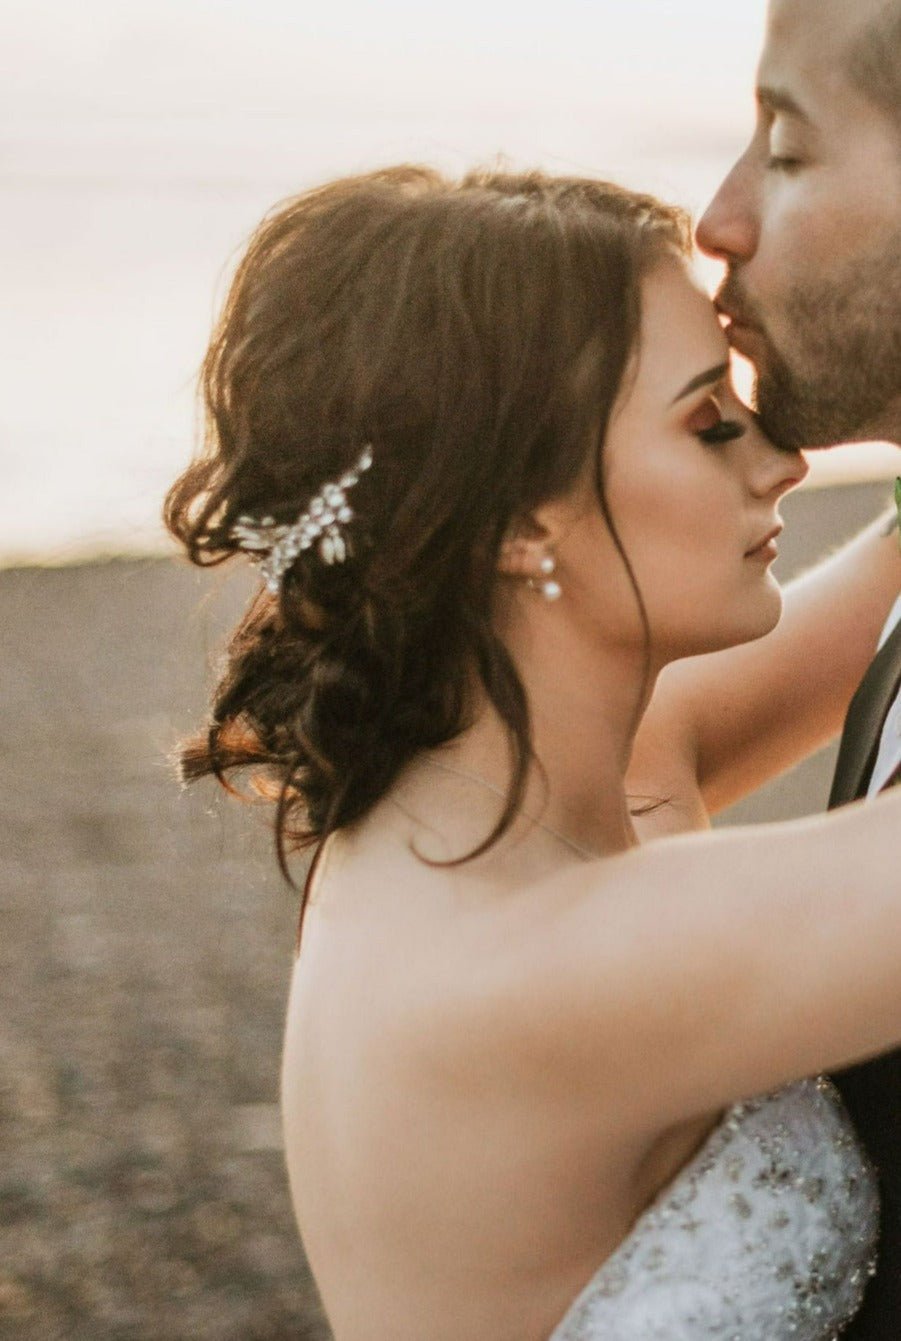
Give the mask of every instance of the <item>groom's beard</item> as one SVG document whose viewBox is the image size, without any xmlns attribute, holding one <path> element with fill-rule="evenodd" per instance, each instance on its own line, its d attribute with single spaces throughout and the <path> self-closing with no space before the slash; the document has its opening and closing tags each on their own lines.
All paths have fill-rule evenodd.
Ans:
<svg viewBox="0 0 901 1341">
<path fill-rule="evenodd" d="M 756 328 L 765 352 L 757 359 L 755 405 L 763 429 L 777 445 L 789 449 L 811 446 L 825 446 L 871 436 L 890 436 L 901 441 L 901 236 L 888 251 L 852 265 L 845 264 L 816 283 L 795 286 L 788 294 L 780 324 L 788 334 L 780 337 L 783 349 L 774 342 L 768 326 L 742 291 L 740 272 L 731 272 L 719 294 L 724 305 Z"/>
</svg>

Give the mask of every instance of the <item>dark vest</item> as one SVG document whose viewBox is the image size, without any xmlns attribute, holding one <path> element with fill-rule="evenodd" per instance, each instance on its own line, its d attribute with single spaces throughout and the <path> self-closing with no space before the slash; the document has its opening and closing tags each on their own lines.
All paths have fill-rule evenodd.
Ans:
<svg viewBox="0 0 901 1341">
<path fill-rule="evenodd" d="M 901 1049 L 855 1066 L 833 1076 L 860 1137 L 880 1175 L 882 1205 L 878 1271 L 869 1286 L 860 1312 L 842 1335 L 844 1341 L 901 1341 Z M 899 625 L 877 656 L 852 701 L 845 724 L 830 800 L 831 809 L 866 795 L 875 762 L 885 718 L 901 685 L 901 629 Z M 898 877 L 901 885 L 901 837 L 899 833 Z M 901 783 L 900 768 L 887 785 Z"/>
</svg>

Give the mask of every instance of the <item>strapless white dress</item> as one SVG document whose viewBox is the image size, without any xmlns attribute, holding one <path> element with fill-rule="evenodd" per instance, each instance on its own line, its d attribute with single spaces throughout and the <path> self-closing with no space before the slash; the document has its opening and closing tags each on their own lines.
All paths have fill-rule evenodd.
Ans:
<svg viewBox="0 0 901 1341">
<path fill-rule="evenodd" d="M 636 1223 L 630 1234 L 581 1292 L 551 1336 L 552 1341 L 830 1341 L 856 1313 L 875 1265 L 879 1211 L 877 1182 L 835 1088 L 825 1078 L 794 1083 L 769 1096 L 733 1106 L 696 1155 Z"/>
</svg>

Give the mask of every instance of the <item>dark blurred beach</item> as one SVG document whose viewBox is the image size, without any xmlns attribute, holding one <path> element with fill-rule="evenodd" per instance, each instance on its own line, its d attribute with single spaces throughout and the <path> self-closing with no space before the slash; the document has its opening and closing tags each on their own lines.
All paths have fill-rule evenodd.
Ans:
<svg viewBox="0 0 901 1341">
<path fill-rule="evenodd" d="M 0 1335 L 27 1341 L 279 1341 L 327 1338 L 292 1219 L 281 1151 L 277 1101 L 280 1034 L 293 945 L 296 900 L 276 873 L 265 815 L 220 797 L 212 783 L 181 792 L 167 758 L 177 739 L 200 720 L 221 640 L 254 582 L 249 573 L 197 573 L 178 561 L 128 559 L 58 568 L 0 570 L 3 831 L 0 859 L 0 1124 Z M 787 500 L 782 570 L 786 576 L 873 517 L 888 496 L 884 484 L 805 492 Z M 740 823 L 819 810 L 825 803 L 832 756 L 827 752 L 732 812 Z"/>
<path fill-rule="evenodd" d="M 199 574 L 165 559 L 1 572 L 3 809 L 0 1066 L 3 1155 L 0 1170 L 0 1334 L 21 1339 L 283 1341 L 324 1336 L 290 1210 L 280 1145 L 277 1098 L 279 1037 L 293 944 L 295 899 L 276 874 L 262 816 L 221 800 L 212 784 L 181 793 L 166 757 L 178 737 L 201 718 L 207 667 L 248 586 L 246 577 Z"/>
</svg>

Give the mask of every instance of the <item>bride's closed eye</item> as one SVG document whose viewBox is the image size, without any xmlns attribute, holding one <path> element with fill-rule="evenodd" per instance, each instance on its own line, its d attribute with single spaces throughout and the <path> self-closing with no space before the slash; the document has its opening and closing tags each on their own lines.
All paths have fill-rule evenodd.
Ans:
<svg viewBox="0 0 901 1341">
<path fill-rule="evenodd" d="M 690 431 L 707 445 L 719 445 L 742 438 L 746 431 L 746 426 L 741 422 L 724 418 L 717 400 L 711 396 L 704 403 L 691 417 L 689 424 Z"/>
</svg>

